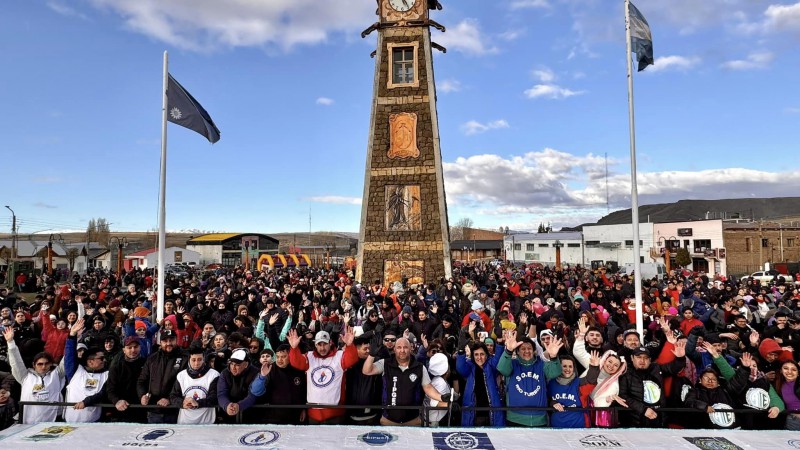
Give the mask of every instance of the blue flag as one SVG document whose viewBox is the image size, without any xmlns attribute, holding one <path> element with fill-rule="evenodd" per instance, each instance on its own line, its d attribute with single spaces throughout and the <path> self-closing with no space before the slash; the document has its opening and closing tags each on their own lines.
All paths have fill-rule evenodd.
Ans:
<svg viewBox="0 0 800 450">
<path fill-rule="evenodd" d="M 652 34 L 648 23 L 641 13 L 632 2 L 629 5 L 629 14 L 631 38 L 631 43 L 632 51 L 637 55 L 638 67 L 638 71 L 642 71 L 649 65 L 654 64 L 653 53 Z"/>
<path fill-rule="evenodd" d="M 167 100 L 167 115 L 168 121 L 179 125 L 194 131 L 206 137 L 212 144 L 216 142 L 220 139 L 220 132 L 207 112 L 194 97 L 191 96 L 170 74 L 168 77 Z"/>
</svg>

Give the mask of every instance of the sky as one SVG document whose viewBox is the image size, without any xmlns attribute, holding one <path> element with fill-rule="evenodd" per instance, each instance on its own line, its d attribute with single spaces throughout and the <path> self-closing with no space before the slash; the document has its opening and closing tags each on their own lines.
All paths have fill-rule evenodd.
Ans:
<svg viewBox="0 0 800 450">
<path fill-rule="evenodd" d="M 5 187 L 0 198 L 16 212 L 20 233 L 85 229 L 90 218 L 105 217 L 114 231 L 143 231 L 157 228 L 163 51 L 169 51 L 169 72 L 205 107 L 221 131 L 221 140 L 213 146 L 196 133 L 171 123 L 168 128 L 167 229 L 235 232 L 358 231 L 370 117 L 376 33 L 363 40 L 359 34 L 376 20 L 374 0 L 5 0 L 0 18 L 0 52 L 6 61 L 0 75 L 0 116 Z M 441 143 L 450 224 L 469 217 L 477 227 L 534 230 L 543 222 L 557 228 L 595 221 L 608 212 L 630 207 L 631 177 L 624 15 L 623 0 L 443 0 L 443 11 L 432 11 L 432 18 L 447 27 L 447 32 L 432 31 L 433 40 L 447 48 L 446 54 L 433 51 Z M 800 187 L 798 135 L 800 128 L 800 2 L 789 0 L 639 0 L 634 2 L 651 26 L 656 64 L 634 75 L 638 188 L 640 205 L 698 199 L 794 196 Z M 3 208 L 0 229 L 11 230 L 11 213 Z"/>
</svg>

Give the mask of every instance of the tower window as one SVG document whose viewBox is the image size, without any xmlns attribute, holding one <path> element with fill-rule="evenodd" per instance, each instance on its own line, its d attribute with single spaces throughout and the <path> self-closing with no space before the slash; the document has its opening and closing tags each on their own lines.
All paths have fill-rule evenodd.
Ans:
<svg viewBox="0 0 800 450">
<path fill-rule="evenodd" d="M 407 43 L 387 43 L 390 61 L 390 71 L 388 85 L 389 88 L 398 87 L 419 87 L 418 70 L 417 64 L 419 42 L 409 42 Z"/>
</svg>

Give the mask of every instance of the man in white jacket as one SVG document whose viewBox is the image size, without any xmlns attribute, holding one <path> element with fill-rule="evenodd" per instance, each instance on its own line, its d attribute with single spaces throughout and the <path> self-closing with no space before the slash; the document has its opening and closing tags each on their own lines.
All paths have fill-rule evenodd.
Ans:
<svg viewBox="0 0 800 450">
<path fill-rule="evenodd" d="M 215 408 L 217 404 L 217 383 L 220 373 L 209 366 L 205 358 L 203 346 L 194 345 L 189 348 L 189 360 L 187 369 L 178 373 L 177 378 L 170 396 L 170 402 L 172 406 L 181 406 L 178 416 L 178 424 L 214 424 L 216 420 Z"/>
<path fill-rule="evenodd" d="M 84 423 L 97 422 L 101 417 L 102 409 L 93 405 L 102 402 L 106 397 L 103 389 L 109 373 L 106 364 L 105 348 L 93 346 L 85 351 L 82 358 L 77 357 L 77 339 L 84 329 L 84 320 L 80 319 L 71 327 L 69 336 L 66 343 L 65 354 L 63 361 L 65 375 L 68 382 L 66 393 L 66 402 L 75 403 L 74 407 L 65 409 L 64 419 L 67 423 Z"/>
<path fill-rule="evenodd" d="M 39 353 L 33 358 L 33 369 L 26 368 L 18 348 L 14 341 L 14 329 L 8 326 L 3 333 L 8 346 L 8 355 L 14 379 L 22 386 L 20 401 L 53 402 L 62 402 L 61 392 L 65 385 L 65 375 L 63 366 L 55 366 L 52 355 L 45 352 Z M 22 424 L 35 424 L 43 422 L 52 422 L 56 420 L 60 407 L 56 406 L 24 406 Z"/>
</svg>

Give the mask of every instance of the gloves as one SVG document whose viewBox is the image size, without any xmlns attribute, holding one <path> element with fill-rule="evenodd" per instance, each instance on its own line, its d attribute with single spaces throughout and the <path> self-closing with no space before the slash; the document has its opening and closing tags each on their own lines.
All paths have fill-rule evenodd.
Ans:
<svg viewBox="0 0 800 450">
<path fill-rule="evenodd" d="M 453 392 L 452 395 L 452 399 L 451 397 L 451 393 L 447 393 L 441 396 L 443 402 L 456 402 L 460 397 L 460 396 L 457 392 Z"/>
<path fill-rule="evenodd" d="M 459 353 L 464 351 L 464 347 L 469 343 L 470 338 L 467 332 L 463 331 L 462 330 L 459 334 L 458 342 L 457 344 L 457 348 L 456 348 Z"/>
<path fill-rule="evenodd" d="M 370 356 L 377 358 L 379 355 L 382 348 L 382 339 L 381 335 L 376 333 L 370 341 Z"/>
</svg>

